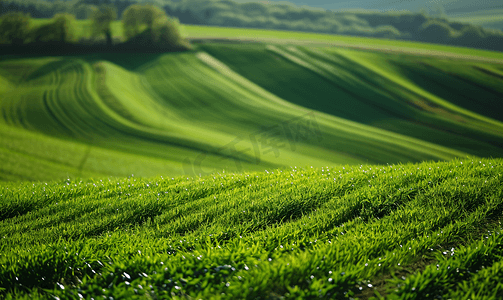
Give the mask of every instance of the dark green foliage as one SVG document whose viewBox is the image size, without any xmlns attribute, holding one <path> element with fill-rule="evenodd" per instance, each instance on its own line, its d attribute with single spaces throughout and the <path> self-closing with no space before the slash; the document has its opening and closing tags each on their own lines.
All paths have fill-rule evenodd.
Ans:
<svg viewBox="0 0 503 300">
<path fill-rule="evenodd" d="M 184 44 L 184 40 L 179 31 L 179 27 L 180 25 L 177 19 L 170 19 L 165 21 L 158 25 L 155 29 L 155 36 L 154 40 L 156 44 L 167 47 L 172 46 L 180 46 Z M 189 45 L 186 42 L 185 45 Z"/>
<path fill-rule="evenodd" d="M 422 24 L 426 22 L 428 19 L 427 17 L 421 14 L 405 13 L 386 14 L 378 13 L 363 13 L 357 14 L 358 18 L 366 20 L 370 26 L 374 27 L 390 25 L 397 29 L 399 32 L 406 33 L 414 34 L 418 31 Z"/>
<path fill-rule="evenodd" d="M 24 43 L 27 37 L 29 30 L 29 25 L 30 15 L 20 12 L 10 12 L 0 17 L 0 44 L 8 44 L 19 45 Z"/>
<path fill-rule="evenodd" d="M 90 19 L 95 11 L 99 8 L 98 7 L 94 5 L 88 4 L 77 4 L 73 6 L 72 10 L 75 15 L 77 19 Z"/>
<path fill-rule="evenodd" d="M 52 18 L 55 13 L 64 12 L 69 12 L 71 8 L 71 3 L 58 1 L 58 3 L 45 1 L 35 0 L 1 0 L 0 2 L 3 6 L 1 12 L 16 11 L 28 13 L 34 18 Z"/>
<path fill-rule="evenodd" d="M 106 43 L 108 46 L 112 45 L 112 36 L 111 29 L 110 25 L 112 21 L 116 20 L 117 14 L 115 7 L 108 5 L 101 5 L 98 9 L 94 11 L 91 18 L 93 22 L 92 25 L 92 36 L 97 37 L 102 34 L 104 34 L 106 38 Z"/>
<path fill-rule="evenodd" d="M 469 43 L 476 43 L 485 38 L 485 34 L 483 28 L 478 26 L 470 25 L 471 26 L 466 26 L 462 28 L 460 38 L 464 40 L 464 42 Z"/>
<path fill-rule="evenodd" d="M 139 17 L 139 11 L 140 5 L 131 5 L 126 9 L 122 15 L 122 23 L 124 35 L 127 40 L 131 39 L 132 37 L 137 36 L 140 32 L 141 19 Z"/>
<path fill-rule="evenodd" d="M 177 18 L 184 24 L 199 24 L 232 27 L 257 28 L 363 36 L 422 41 L 464 46 L 503 51 L 503 43 L 499 37 L 503 33 L 499 31 L 490 31 L 482 28 L 476 29 L 472 25 L 449 21 L 445 17 L 444 8 L 440 5 L 434 6 L 428 15 L 425 11 L 421 13 L 402 12 L 398 13 L 352 12 L 339 12 L 315 9 L 286 4 L 268 3 L 239 3 L 229 0 L 181 0 L 177 1 L 155 2 L 147 5 L 157 5 L 170 16 Z M 113 6 L 119 16 L 128 15 L 125 33 L 128 39 L 140 33 L 137 26 L 126 12 L 130 6 L 145 6 L 145 0 L 109 0 L 105 1 L 93 0 L 47 2 L 46 0 L 8 0 L 8 4 L 4 4 L 6 11 L 14 11 L 31 12 L 34 17 L 52 17 L 55 13 L 62 12 L 73 13 L 79 19 L 89 18 L 96 7 L 105 4 Z M 147 18 L 140 24 L 149 24 L 147 28 L 153 28 L 152 22 L 155 18 Z M 478 38 L 479 32 L 482 37 Z"/>
<path fill-rule="evenodd" d="M 157 7 L 152 5 L 139 5 L 135 4 L 128 7 L 124 12 L 122 16 L 122 23 L 126 39 L 130 39 L 135 36 L 139 34 L 142 26 L 146 26 L 146 28 L 150 30 L 154 30 L 154 27 L 165 21 L 166 21 L 167 17 L 164 11 Z"/>
<path fill-rule="evenodd" d="M 164 11 L 158 7 L 146 4 L 148 5 L 130 5 L 125 11 L 122 18 L 122 23 L 125 36 L 128 41 L 127 45 L 130 47 L 133 46 L 139 46 L 147 44 L 154 45 L 157 47 L 168 48 L 175 48 L 182 45 L 188 47 L 188 43 L 184 41 L 179 31 L 179 20 L 168 17 Z M 146 27 L 141 35 L 142 27 Z"/>
<path fill-rule="evenodd" d="M 424 23 L 419 29 L 419 35 L 420 39 L 428 42 L 439 43 L 443 43 L 447 42 L 451 39 L 452 35 L 452 28 L 447 24 L 438 20 L 431 20 Z"/>
<path fill-rule="evenodd" d="M 56 14 L 51 23 L 39 26 L 38 28 L 34 28 L 30 34 L 30 38 L 32 42 L 39 43 L 57 43 L 64 44 L 71 43 L 76 41 L 75 28 L 75 18 L 73 15 L 66 13 L 62 14 Z"/>
<path fill-rule="evenodd" d="M 383 25 L 374 29 L 372 34 L 371 35 L 371 36 L 385 38 L 391 38 L 391 39 L 399 37 L 402 35 L 398 29 L 391 25 Z"/>
</svg>

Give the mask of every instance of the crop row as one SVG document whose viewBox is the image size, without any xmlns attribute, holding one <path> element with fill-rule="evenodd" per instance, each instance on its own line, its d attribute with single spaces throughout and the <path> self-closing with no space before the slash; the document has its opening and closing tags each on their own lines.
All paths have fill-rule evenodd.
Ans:
<svg viewBox="0 0 503 300">
<path fill-rule="evenodd" d="M 343 103 L 352 99 L 343 97 L 344 92 L 333 89 L 336 110 L 318 108 L 318 112 L 302 107 L 307 103 L 298 103 L 268 86 L 250 77 L 246 69 L 237 69 L 233 61 L 219 59 L 228 50 L 208 47 L 212 55 L 205 52 L 151 55 L 133 63 L 127 54 L 57 58 L 29 58 L 5 60 L 0 63 L 3 78 L 10 83 L 2 95 L 0 123 L 3 131 L 8 132 L 17 127 L 16 134 L 6 134 L 0 146 L 5 163 L 2 167 L 3 178 L 40 179 L 88 177 L 94 174 L 125 175 L 132 174 L 149 176 L 161 174 L 206 174 L 224 169 L 235 171 L 254 170 L 295 164 L 320 166 L 345 163 L 356 164 L 366 162 L 403 162 L 433 159 L 448 159 L 465 156 L 465 140 L 481 139 L 476 147 L 496 154 L 497 148 L 486 144 L 486 139 L 493 139 L 495 128 L 486 126 L 470 133 L 456 144 L 461 151 L 437 145 L 337 117 L 338 112 L 351 112 L 372 120 L 372 113 L 357 107 L 347 109 Z M 354 64 L 340 55 L 322 53 L 315 49 L 281 48 L 277 46 L 276 51 L 251 48 L 247 53 L 235 52 L 243 59 L 257 60 L 257 54 L 272 58 L 267 64 L 282 72 L 267 78 L 271 83 L 290 74 L 312 79 L 307 84 L 316 82 L 344 86 L 355 81 L 340 81 Z M 44 144 L 62 144 L 67 141 L 74 144 L 64 148 L 74 149 L 65 154 L 76 158 L 62 161 L 55 155 L 30 147 L 32 143 L 40 144 L 41 136 L 35 138 L 26 130 L 51 136 Z M 317 78 L 294 62 L 279 59 L 287 53 L 327 74 L 324 78 Z M 301 84 L 288 85 L 276 81 L 276 86 L 297 93 Z M 33 173 L 22 167 L 21 157 L 32 162 Z M 434 136 L 433 143 L 451 135 L 444 132 L 442 136 Z M 393 106 L 384 97 L 373 100 Z M 368 94 L 363 98 L 372 99 L 374 94 Z M 381 118 L 394 117 L 382 114 Z M 476 126 L 469 122 L 466 126 Z M 144 159 L 144 164 L 136 162 Z"/>
<path fill-rule="evenodd" d="M 269 297 L 304 298 L 353 296 L 358 297 L 377 293 L 409 299 L 434 296 L 460 295 L 465 292 L 474 295 L 501 295 L 501 285 L 489 279 L 480 283 L 485 273 L 500 277 L 502 190 L 501 159 L 466 160 L 447 162 L 381 166 L 371 165 L 299 169 L 272 169 L 265 172 L 237 174 L 225 173 L 196 178 L 185 177 L 140 179 L 133 177 L 121 179 L 69 180 L 45 183 L 1 184 L 0 195 L 4 200 L 0 207 L 0 265 L 0 286 L 7 297 L 48 297 L 52 295 L 62 298 L 109 296 L 115 297 L 204 298 L 265 298 Z M 494 288 L 490 292 L 482 287 L 488 285 Z"/>
</svg>

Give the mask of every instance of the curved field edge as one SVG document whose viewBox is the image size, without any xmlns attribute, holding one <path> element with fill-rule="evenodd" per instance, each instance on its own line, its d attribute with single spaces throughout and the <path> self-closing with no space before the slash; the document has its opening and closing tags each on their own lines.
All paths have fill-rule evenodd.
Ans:
<svg viewBox="0 0 503 300">
<path fill-rule="evenodd" d="M 229 69 L 280 98 L 298 105 L 359 123 L 383 129 L 480 156 L 499 156 L 502 139 L 501 98 L 503 94 L 501 79 L 492 74 L 487 74 L 488 70 L 497 69 L 493 64 L 443 60 L 434 58 L 394 56 L 387 54 L 324 47 L 286 46 L 266 44 L 244 44 L 203 43 L 198 47 L 219 60 Z"/>
<path fill-rule="evenodd" d="M 480 60 L 484 57 L 488 62 L 503 63 L 503 54 L 497 51 L 483 50 L 457 46 L 450 46 L 421 42 L 404 41 L 379 38 L 375 38 L 357 37 L 331 34 L 313 33 L 247 28 L 238 28 L 211 26 L 193 25 L 181 24 L 180 28 L 181 32 L 184 37 L 191 40 L 204 39 L 223 39 L 247 41 L 256 41 L 297 44 L 322 44 L 336 46 L 383 51 L 408 53 L 418 55 L 428 55 L 450 57 L 455 58 Z M 91 24 L 90 20 L 76 20 L 76 36 L 89 39 L 91 31 Z M 123 30 L 121 21 L 115 21 L 111 23 L 111 29 L 114 36 L 123 41 Z M 31 19 L 31 26 L 39 26 L 47 23 L 51 21 L 50 19 L 37 19 Z"/>
<path fill-rule="evenodd" d="M 217 39 L 243 41 L 241 42 L 252 41 L 275 43 L 300 44 L 306 44 L 345 47 L 417 55 L 436 56 L 448 58 L 475 60 L 479 60 L 502 64 L 503 62 L 503 53 L 496 51 L 482 50 L 464 47 L 449 46 L 427 43 L 392 40 L 387 39 L 354 37 L 339 35 L 297 32 L 274 30 L 234 28 L 210 26 L 182 25 L 182 31 L 185 37 L 192 40 L 207 39 Z"/>
<path fill-rule="evenodd" d="M 30 145 L 29 138 L 25 138 L 22 129 L 39 132 L 63 140 L 72 141 L 79 144 L 74 153 L 75 159 L 68 170 L 55 171 L 53 176 L 47 178 L 85 177 L 86 172 L 97 174 L 150 176 L 160 174 L 205 174 L 222 170 L 261 170 L 272 167 L 296 165 L 303 166 L 309 165 L 318 166 L 349 163 L 355 164 L 366 163 L 400 162 L 467 157 L 466 152 L 364 125 L 321 112 L 314 112 L 284 100 L 232 70 L 214 57 L 204 52 L 174 54 L 150 55 L 132 67 L 129 55 L 94 55 L 71 58 L 30 58 L 6 60 L 0 64 L 3 76 L 17 85 L 4 93 L 0 103 L 2 127 L 6 131 L 16 126 L 26 149 Z M 3 165 L 6 177 L 36 180 L 44 178 L 40 176 L 26 176 L 26 170 L 19 170 L 19 156 L 11 150 L 2 154 L 13 163 Z M 148 165 L 163 161 L 165 167 L 142 168 L 138 161 L 130 171 L 127 167 L 135 155 L 140 159 L 150 157 Z M 106 167 L 96 167 L 100 162 L 96 149 L 106 149 L 123 154 L 112 160 L 105 157 L 101 160 Z M 2 148 L 13 149 L 11 139 L 17 139 L 13 133 L 3 138 Z"/>
<path fill-rule="evenodd" d="M 501 234 L 503 161 L 499 159 L 464 160 L 414 164 L 347 166 L 306 169 L 272 169 L 267 172 L 213 175 L 200 178 L 174 177 L 72 180 L 38 183 L 0 183 L 0 194 L 4 201 L 0 205 L 0 283 L 2 295 L 8 298 L 52 298 L 97 297 L 153 298 L 253 299 L 258 298 L 312 299 L 322 297 L 338 298 L 346 296 L 366 298 L 377 292 L 390 298 L 445 297 L 465 293 L 489 297 L 502 295 L 503 288 L 494 281 L 479 280 L 483 274 L 500 277 L 503 239 Z"/>
</svg>

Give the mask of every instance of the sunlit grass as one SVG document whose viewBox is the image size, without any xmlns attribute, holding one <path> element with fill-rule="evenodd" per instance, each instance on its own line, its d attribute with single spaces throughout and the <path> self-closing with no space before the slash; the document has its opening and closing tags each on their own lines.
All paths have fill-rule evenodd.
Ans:
<svg viewBox="0 0 503 300">
<path fill-rule="evenodd" d="M 483 156 L 493 155 L 482 151 L 499 151 L 488 144 L 502 137 L 503 127 L 499 106 L 503 92 L 501 80 L 498 76 L 499 65 L 459 60 L 455 61 L 417 56 L 397 55 L 366 51 L 357 51 L 332 47 L 268 45 L 257 44 L 247 45 L 235 44 L 203 43 L 200 47 L 243 76 L 278 96 L 290 102 L 350 120 L 414 137 L 430 142 L 463 151 L 472 147 L 470 153 Z M 485 146 L 474 146 L 482 140 Z M 455 135 L 449 134 L 446 130 L 460 133 Z"/>
<path fill-rule="evenodd" d="M 92 36 L 92 20 L 88 19 L 86 20 L 76 20 L 75 34 L 78 41 L 82 38 L 86 39 L 90 39 Z M 121 21 L 115 21 L 111 23 L 111 31 L 113 36 L 118 38 L 123 39 L 123 29 Z M 52 22 L 52 19 L 38 18 L 31 18 L 30 23 L 31 27 L 36 27 Z M 96 37 L 98 38 L 103 38 L 104 36 Z"/>
<path fill-rule="evenodd" d="M 503 167 L 501 159 L 464 160 L 436 163 L 346 166 L 302 169 L 298 168 L 270 169 L 264 172 L 239 174 L 225 173 L 199 177 L 174 177 L 68 180 L 33 183 L 0 183 L 0 226 L 0 292 L 3 297 L 61 298 L 90 297 L 139 298 L 198 298 L 249 299 L 273 297 L 312 299 L 317 298 L 367 297 L 377 292 L 392 298 L 407 299 L 445 297 L 467 294 L 500 296 L 503 290 L 499 281 L 484 280 L 485 276 L 501 276 L 501 221 L 503 205 L 501 184 Z"/>
<path fill-rule="evenodd" d="M 211 26 L 189 25 L 183 24 L 180 29 L 183 37 L 191 39 L 205 38 L 230 39 L 248 41 L 259 41 L 298 44 L 298 43 L 327 44 L 334 43 L 340 46 L 356 47 L 361 46 L 368 48 L 373 48 L 382 50 L 409 51 L 426 54 L 436 53 L 440 55 L 445 54 L 450 55 L 454 54 L 488 58 L 503 60 L 503 54 L 497 51 L 483 50 L 464 47 L 442 45 L 429 43 L 406 41 L 392 40 L 380 38 L 357 37 L 341 35 L 285 31 L 277 30 L 223 27 Z M 77 38 L 91 38 L 91 20 L 77 20 L 76 32 Z M 118 20 L 111 23 L 111 31 L 113 36 L 124 40 L 122 22 Z M 32 26 L 36 26 L 49 22 L 51 19 L 31 19 Z M 495 16 L 491 21 L 500 21 Z M 466 22 L 465 18 L 458 21 Z M 487 18 L 487 16 L 482 16 L 482 18 Z"/>
<path fill-rule="evenodd" d="M 15 126 L 17 133 L 5 134 L 0 143 L 5 163 L 1 165 L 3 179 L 43 179 L 88 177 L 94 174 L 151 176 L 161 174 L 204 174 L 224 170 L 237 172 L 287 166 L 412 162 L 427 160 L 444 160 L 471 155 L 498 155 L 499 149 L 486 141 L 497 141 L 501 132 L 496 121 L 491 124 L 474 112 L 458 122 L 457 111 L 426 114 L 407 103 L 415 99 L 409 87 L 394 83 L 384 95 L 384 87 L 377 90 L 371 80 L 390 80 L 373 75 L 357 78 L 346 69 L 368 74 L 367 66 L 348 61 L 349 55 L 361 56 L 365 53 L 332 52 L 325 48 L 254 45 L 214 46 L 201 44 L 196 51 L 184 53 L 152 54 L 92 54 L 75 57 L 56 57 L 5 59 L 0 63 L 1 77 L 6 79 L 0 104 L 2 131 L 7 132 Z M 40 150 L 55 142 L 59 150 L 53 153 L 31 148 L 29 131 L 51 136 Z M 396 121 L 400 115 L 408 119 L 414 116 L 412 124 L 384 130 L 373 126 L 380 120 Z M 417 120 L 458 132 L 460 136 L 438 131 L 435 135 L 423 135 L 423 127 L 415 125 Z M 67 159 L 52 158 L 60 151 L 70 151 Z M 265 57 L 267 69 L 254 69 Z M 76 144 L 65 150 L 64 141 L 71 141 Z M 453 137 L 454 147 L 444 142 Z M 376 105 L 383 106 L 385 110 L 378 112 Z M 26 161 L 30 161 L 31 168 L 25 168 Z M 385 54 L 375 54 L 385 60 Z M 401 78 L 401 74 L 393 73 L 396 78 Z M 239 65 L 233 59 L 243 60 Z M 323 91 L 330 86 L 330 93 Z"/>
<path fill-rule="evenodd" d="M 377 49 L 406 50 L 414 51 L 419 54 L 424 53 L 426 54 L 437 51 L 441 53 L 449 53 L 498 59 L 503 59 L 503 55 L 501 52 L 475 49 L 471 48 L 441 45 L 435 44 L 383 39 L 377 38 L 357 37 L 338 35 L 286 31 L 257 29 L 218 27 L 208 26 L 183 25 L 182 31 L 187 38 L 219 38 L 248 41 L 252 40 L 274 42 L 285 42 L 293 44 L 305 42 L 325 44 L 336 43 L 341 46 L 357 46 L 361 45 L 363 46 Z"/>
</svg>

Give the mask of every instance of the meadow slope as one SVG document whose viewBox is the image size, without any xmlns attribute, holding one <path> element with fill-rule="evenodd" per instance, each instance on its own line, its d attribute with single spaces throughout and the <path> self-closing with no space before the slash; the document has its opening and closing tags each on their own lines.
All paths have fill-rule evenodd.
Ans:
<svg viewBox="0 0 503 300">
<path fill-rule="evenodd" d="M 211 175 L 203 177 L 174 177 L 68 180 L 34 183 L 0 183 L 0 295 L 8 299 L 103 298 L 140 299 L 305 299 L 384 296 L 388 299 L 418 299 L 447 298 L 498 299 L 503 296 L 503 239 L 501 224 L 503 208 L 503 161 L 499 159 L 455 160 L 449 162 L 410 164 L 344 166 L 325 168 L 307 168 L 270 169 L 265 172 Z"/>
<path fill-rule="evenodd" d="M 205 43 L 200 47 L 217 58 L 241 75 L 287 101 L 312 109 L 375 127 L 391 131 L 480 156 L 501 156 L 503 147 L 503 118 L 501 106 L 503 97 L 503 65 L 482 63 L 472 61 L 443 59 L 405 54 L 400 55 L 342 49 L 334 47 L 250 44 L 244 47 L 240 44 Z"/>
<path fill-rule="evenodd" d="M 503 129 L 498 113 L 498 100 L 502 91 L 499 65 L 486 63 L 472 63 L 478 74 L 466 74 L 466 64 L 458 67 L 458 61 L 421 60 L 427 71 L 406 60 L 399 66 L 385 54 L 327 48 L 264 44 L 218 45 L 202 44 L 193 52 L 161 54 L 92 54 L 81 56 L 3 58 L 0 62 L 1 93 L 0 112 L 0 153 L 4 159 L 0 173 L 3 180 L 41 180 L 98 175 L 127 176 L 177 175 L 181 174 L 204 175 L 225 169 L 233 172 L 283 166 L 322 166 L 344 164 L 415 162 L 426 160 L 444 160 L 472 155 L 485 156 L 501 156 Z M 441 87 L 432 90 L 405 72 L 440 76 L 444 72 L 453 73 L 453 79 L 446 85 L 453 91 L 461 83 L 472 90 L 468 97 L 483 96 L 483 105 L 473 105 L 471 98 L 448 97 Z M 266 65 L 270 68 L 256 69 Z"/>
</svg>

